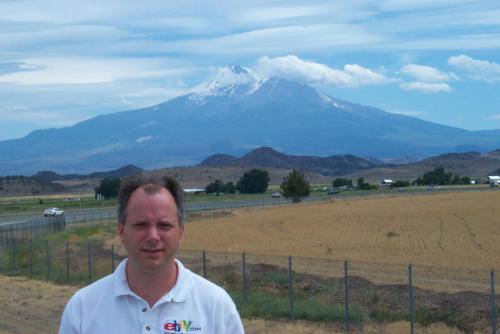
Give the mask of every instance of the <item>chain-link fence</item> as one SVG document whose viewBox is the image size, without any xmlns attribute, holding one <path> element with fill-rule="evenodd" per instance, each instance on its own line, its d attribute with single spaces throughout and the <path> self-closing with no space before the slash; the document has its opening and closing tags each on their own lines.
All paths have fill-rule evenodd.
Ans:
<svg viewBox="0 0 500 334">
<path fill-rule="evenodd" d="M 439 274 L 438 268 L 419 266 L 406 266 L 291 257 L 181 250 L 177 256 L 188 268 L 222 286 L 230 292 L 244 317 L 283 318 L 333 322 L 348 331 L 376 322 L 409 321 L 408 333 L 414 333 L 417 323 L 420 329 L 439 322 L 466 333 L 482 332 L 495 334 L 498 327 L 498 312 L 496 308 L 499 298 L 496 294 L 495 271 L 462 272 L 457 270 Z M 126 254 L 123 246 L 99 241 L 71 242 L 38 238 L 32 239 L 18 239 L 12 238 L 0 244 L 0 274 L 19 275 L 66 284 L 87 284 L 111 273 Z M 449 283 L 455 276 L 454 287 L 448 287 Z"/>
</svg>

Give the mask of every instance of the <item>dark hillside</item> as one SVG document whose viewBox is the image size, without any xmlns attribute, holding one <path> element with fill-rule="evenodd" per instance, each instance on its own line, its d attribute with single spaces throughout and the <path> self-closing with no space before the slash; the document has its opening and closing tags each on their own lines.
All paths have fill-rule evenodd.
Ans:
<svg viewBox="0 0 500 334">
<path fill-rule="evenodd" d="M 345 174 L 364 169 L 380 166 L 381 164 L 376 162 L 350 155 L 335 155 L 327 157 L 303 156 L 288 155 L 277 151 L 269 147 L 262 147 L 251 151 L 245 155 L 238 159 L 231 156 L 221 155 L 211 156 L 198 166 L 216 166 L 220 167 L 227 166 L 247 166 L 267 168 L 286 169 L 293 169 L 293 168 L 316 173 L 328 176 Z"/>
</svg>

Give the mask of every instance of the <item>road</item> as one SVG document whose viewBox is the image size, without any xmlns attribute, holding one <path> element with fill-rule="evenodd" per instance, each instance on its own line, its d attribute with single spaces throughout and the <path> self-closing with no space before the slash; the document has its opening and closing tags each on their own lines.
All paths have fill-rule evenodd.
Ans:
<svg viewBox="0 0 500 334">
<path fill-rule="evenodd" d="M 469 186 L 465 188 L 449 187 L 423 187 L 419 189 L 406 188 L 392 189 L 386 189 L 375 191 L 350 191 L 342 192 L 331 195 L 313 195 L 304 199 L 304 201 L 318 201 L 330 199 L 351 199 L 365 197 L 395 196 L 420 194 L 424 193 L 445 192 L 480 191 L 499 191 L 499 188 L 490 189 L 484 186 Z M 202 212 L 247 207 L 266 206 L 285 205 L 291 203 L 283 198 L 264 198 L 248 200 L 224 200 L 200 202 L 190 202 L 186 203 L 186 212 Z M 116 207 L 107 207 L 103 208 L 93 208 L 69 210 L 65 212 L 66 222 L 70 223 L 75 221 L 109 219 L 116 219 Z M 31 212 L 29 213 L 5 214 L 0 215 L 0 226 L 16 224 L 32 220 L 38 220 L 43 217 L 41 212 Z"/>
</svg>

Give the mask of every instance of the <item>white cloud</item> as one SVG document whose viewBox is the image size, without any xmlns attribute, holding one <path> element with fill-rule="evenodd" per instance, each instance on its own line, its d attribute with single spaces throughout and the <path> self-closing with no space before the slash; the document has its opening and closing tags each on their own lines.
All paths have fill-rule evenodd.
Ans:
<svg viewBox="0 0 500 334">
<path fill-rule="evenodd" d="M 388 78 L 382 73 L 363 67 L 357 64 L 346 64 L 342 70 L 334 69 L 326 65 L 310 61 L 303 60 L 294 55 L 289 55 L 282 57 L 270 58 L 266 56 L 259 58 L 257 62 L 256 71 L 262 76 L 275 76 L 303 82 L 329 84 L 333 85 L 353 87 L 367 85 L 376 85 L 385 84 L 393 81 Z"/>
<path fill-rule="evenodd" d="M 387 109 L 386 107 L 386 111 L 390 112 L 390 113 L 402 115 L 406 116 L 417 117 L 425 116 L 428 113 L 421 111 L 412 110 L 398 109 Z"/>
<path fill-rule="evenodd" d="M 135 80 L 157 78 L 165 78 L 187 73 L 190 70 L 179 68 L 167 68 L 159 62 L 153 59 L 125 59 L 121 58 L 115 59 L 71 58 L 41 58 L 24 60 L 24 67 L 35 69 L 30 71 L 26 70 L 2 75 L 0 75 L 0 83 L 19 85 L 48 85 L 95 84 L 110 83 L 122 80 Z"/>
<path fill-rule="evenodd" d="M 456 5 L 454 6 L 468 4 L 476 2 L 475 0 L 383 0 L 378 2 L 378 7 L 385 11 L 394 12 L 407 11 L 426 10 L 430 10 L 440 8 L 448 8 L 451 6 Z"/>
<path fill-rule="evenodd" d="M 500 114 L 496 114 L 498 115 L 493 115 L 489 118 L 495 120 L 499 120 L 500 122 Z"/>
<path fill-rule="evenodd" d="M 136 139 L 137 144 L 138 143 L 141 143 L 155 139 L 151 136 L 142 136 L 144 137 L 140 137 Z"/>
<path fill-rule="evenodd" d="M 5 122 L 18 122 L 34 124 L 41 126 L 48 126 L 57 127 L 70 125 L 82 119 L 82 115 L 78 115 L 74 113 L 61 113 L 57 111 L 51 111 L 42 109 L 36 110 L 26 105 L 8 105 L 0 108 L 0 118 Z"/>
<path fill-rule="evenodd" d="M 411 82 L 407 83 L 404 83 L 400 84 L 400 87 L 405 90 L 418 91 L 425 93 L 431 93 L 450 92 L 451 88 L 448 84 L 444 83 L 436 83 L 416 82 Z"/>
<path fill-rule="evenodd" d="M 360 26 L 352 24 L 309 24 L 305 25 L 290 25 L 249 30 L 241 32 L 208 38 L 195 38 L 161 42 L 162 41 L 128 42 L 121 45 L 126 49 L 145 49 L 157 52 L 180 52 L 188 54 L 200 54 L 207 55 L 232 56 L 239 55 L 247 57 L 252 55 L 273 54 L 281 54 L 285 52 L 308 52 L 324 50 L 332 50 L 332 48 L 364 48 L 377 47 L 384 42 L 384 37 L 376 33 L 367 30 Z"/>
<path fill-rule="evenodd" d="M 491 83 L 500 82 L 500 64 L 493 62 L 486 61 L 482 60 L 477 60 L 463 54 L 461 55 L 448 58 L 448 64 L 457 68 L 458 69 L 463 71 L 469 75 L 472 79 L 486 82 Z"/>
<path fill-rule="evenodd" d="M 400 87 L 405 90 L 418 91 L 425 93 L 434 93 L 449 92 L 453 89 L 445 82 L 459 80 L 457 76 L 453 73 L 446 73 L 433 67 L 423 65 L 411 64 L 407 64 L 400 68 L 400 73 L 411 77 L 415 81 L 401 83 Z"/>
<path fill-rule="evenodd" d="M 446 82 L 454 80 L 458 80 L 458 78 L 455 74 L 451 73 L 445 73 L 433 67 L 421 65 L 413 64 L 409 64 L 402 67 L 400 71 L 404 74 L 411 76 L 416 80 L 421 82 L 434 83 Z"/>
<path fill-rule="evenodd" d="M 251 9 L 245 12 L 241 15 L 237 15 L 237 18 L 253 22 L 268 21 L 273 21 L 301 17 L 312 16 L 324 14 L 327 8 L 322 6 L 300 6 L 276 7 L 265 6 L 267 7 Z"/>
</svg>

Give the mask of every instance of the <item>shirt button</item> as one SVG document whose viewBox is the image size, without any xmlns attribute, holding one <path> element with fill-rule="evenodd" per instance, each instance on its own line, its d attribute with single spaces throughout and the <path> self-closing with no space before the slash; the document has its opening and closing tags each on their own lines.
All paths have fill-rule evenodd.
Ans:
<svg viewBox="0 0 500 334">
<path fill-rule="evenodd" d="M 147 308 L 143 308 L 142 311 L 142 312 L 146 312 L 147 310 Z"/>
<path fill-rule="evenodd" d="M 150 331 L 150 326 L 146 326 L 146 330 L 149 331 Z"/>
</svg>

